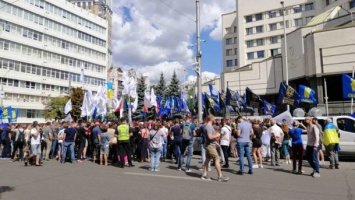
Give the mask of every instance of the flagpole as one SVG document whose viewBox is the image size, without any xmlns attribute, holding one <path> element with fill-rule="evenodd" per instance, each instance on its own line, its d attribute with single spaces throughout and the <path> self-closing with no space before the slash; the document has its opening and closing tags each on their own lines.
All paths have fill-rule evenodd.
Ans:
<svg viewBox="0 0 355 200">
<path fill-rule="evenodd" d="M 329 116 L 328 101 L 327 89 L 327 85 L 326 78 L 324 78 L 324 82 L 325 92 L 325 97 L 324 97 L 326 105 L 326 116 Z"/>
<path fill-rule="evenodd" d="M 353 107 L 354 101 L 352 97 L 351 100 L 351 113 L 349 114 L 353 114 Z M 352 78 L 354 78 L 354 76 L 355 66 L 353 66 L 352 74 Z"/>
<path fill-rule="evenodd" d="M 283 28 L 284 44 L 284 51 L 282 52 L 282 56 L 284 61 L 285 73 L 285 79 L 286 85 L 289 85 L 288 69 L 287 52 L 287 40 L 286 27 L 286 23 L 285 19 L 286 11 L 284 4 L 284 1 L 281 1 L 282 8 L 283 14 Z M 287 104 L 287 111 L 290 111 L 290 105 Z"/>
</svg>

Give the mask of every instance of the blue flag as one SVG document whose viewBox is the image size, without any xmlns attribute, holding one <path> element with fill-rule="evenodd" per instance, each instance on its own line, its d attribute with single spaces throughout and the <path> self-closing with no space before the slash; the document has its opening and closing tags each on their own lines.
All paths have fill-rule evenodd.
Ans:
<svg viewBox="0 0 355 200">
<path fill-rule="evenodd" d="M 262 101 L 259 95 L 256 95 L 256 94 L 252 92 L 252 90 L 247 87 L 246 90 L 245 97 L 246 95 L 246 103 L 249 107 L 250 106 L 254 108 L 257 108 L 262 107 Z"/>
<path fill-rule="evenodd" d="M 18 109 L 12 109 L 11 119 L 8 121 L 13 123 L 17 122 L 18 114 L 19 110 L 18 112 Z"/>
<path fill-rule="evenodd" d="M 6 107 L 3 107 L 2 110 L 2 119 L 11 119 L 12 115 L 12 107 L 10 106 Z"/>
<path fill-rule="evenodd" d="M 220 110 L 220 106 L 217 98 L 215 98 L 207 94 L 205 94 L 205 103 L 207 108 L 211 108 L 212 109 L 216 112 L 220 112 L 221 108 Z"/>
<path fill-rule="evenodd" d="M 264 106 L 263 105 L 264 115 L 271 115 L 271 117 L 274 113 L 276 108 L 276 106 L 264 100 L 263 102 Z"/>
<path fill-rule="evenodd" d="M 300 99 L 300 97 L 298 93 L 291 87 L 287 85 L 283 82 L 280 85 L 280 87 L 277 102 L 279 104 L 287 104 L 296 107 L 298 106 Z"/>
<path fill-rule="evenodd" d="M 214 98 L 218 98 L 219 94 L 216 90 L 214 90 L 213 86 L 210 84 L 208 84 L 211 96 Z"/>
<path fill-rule="evenodd" d="M 226 95 L 223 91 L 222 93 L 219 93 L 219 103 L 220 107 L 226 107 Z"/>
<path fill-rule="evenodd" d="M 299 89 L 300 101 L 303 103 L 317 104 L 317 99 L 315 98 L 315 94 L 316 94 L 314 90 L 308 87 L 303 85 L 299 85 Z"/>
<path fill-rule="evenodd" d="M 343 94 L 343 98 L 346 99 L 351 98 L 355 98 L 355 79 L 346 74 L 342 74 L 342 78 Z"/>
</svg>

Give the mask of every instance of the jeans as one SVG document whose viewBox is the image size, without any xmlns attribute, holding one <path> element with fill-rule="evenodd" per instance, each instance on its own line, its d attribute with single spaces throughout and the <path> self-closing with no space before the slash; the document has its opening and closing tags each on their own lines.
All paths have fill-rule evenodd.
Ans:
<svg viewBox="0 0 355 200">
<path fill-rule="evenodd" d="M 174 141 L 174 153 L 176 157 L 178 165 L 178 168 L 181 168 L 182 166 L 182 155 L 181 157 L 182 151 L 182 141 Z"/>
<path fill-rule="evenodd" d="M 72 163 L 74 163 L 75 159 L 74 152 L 74 147 L 75 143 L 73 142 L 64 142 L 63 146 L 63 150 L 62 161 L 60 162 L 64 163 L 65 161 L 66 156 L 68 148 L 69 148 L 70 152 L 70 158 Z"/>
<path fill-rule="evenodd" d="M 316 149 L 315 151 L 313 146 L 307 146 L 306 149 L 306 155 L 307 161 L 308 161 L 310 165 L 316 173 L 317 173 L 321 172 L 319 170 L 320 166 L 319 168 L 318 152 Z"/>
<path fill-rule="evenodd" d="M 289 156 L 288 146 L 289 144 L 289 140 L 284 140 L 282 143 L 282 150 L 285 157 L 288 156 Z"/>
<path fill-rule="evenodd" d="M 274 163 L 279 164 L 280 156 L 280 144 L 277 144 L 273 142 L 271 144 L 271 165 L 272 165 L 276 164 Z"/>
<path fill-rule="evenodd" d="M 339 166 L 339 162 L 338 153 L 336 145 L 339 145 L 337 144 L 328 144 L 330 145 L 326 146 L 326 151 L 329 158 L 331 168 L 332 167 L 337 167 Z"/>
<path fill-rule="evenodd" d="M 250 143 L 248 142 L 238 142 L 238 148 L 239 154 L 240 160 L 239 158 L 240 166 L 240 172 L 244 172 L 244 155 L 246 154 L 248 162 L 249 170 L 249 172 L 253 172 L 253 165 L 251 156 L 250 151 Z"/>
<path fill-rule="evenodd" d="M 186 165 L 186 169 L 190 169 L 190 165 L 192 157 L 193 146 L 194 142 L 193 138 L 189 139 L 191 140 L 183 140 L 182 143 L 182 150 L 183 152 L 181 154 L 182 158 L 181 159 L 183 162 L 184 158 L 185 153 L 184 155 L 184 153 L 187 147 L 187 156 Z"/>
<path fill-rule="evenodd" d="M 151 148 L 150 151 L 150 164 L 152 169 L 157 169 L 159 168 L 160 160 L 162 149 L 160 148 Z"/>
<path fill-rule="evenodd" d="M 57 144 L 58 140 L 57 139 L 53 139 L 52 143 L 51 152 L 51 158 L 53 158 L 57 153 Z"/>
<path fill-rule="evenodd" d="M 167 154 L 167 141 L 168 143 L 167 138 L 162 139 L 165 141 L 163 141 L 162 150 L 162 157 L 165 158 L 166 158 Z"/>
<path fill-rule="evenodd" d="M 6 139 L 2 141 L 3 149 L 2 148 L 2 153 L 1 157 L 4 158 L 10 158 L 11 156 L 11 145 L 10 140 Z"/>
</svg>

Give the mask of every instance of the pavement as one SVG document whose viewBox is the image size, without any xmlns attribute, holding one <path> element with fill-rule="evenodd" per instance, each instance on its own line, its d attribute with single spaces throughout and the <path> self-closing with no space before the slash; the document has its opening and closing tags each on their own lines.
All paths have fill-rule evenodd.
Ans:
<svg viewBox="0 0 355 200">
<path fill-rule="evenodd" d="M 162 200 L 237 199 L 258 199 L 269 200 L 281 199 L 298 200 L 302 199 L 323 200 L 350 200 L 355 199 L 355 162 L 341 162 L 339 170 L 333 170 L 321 169 L 321 178 L 313 178 L 309 175 L 311 171 L 306 162 L 304 168 L 305 174 L 301 175 L 290 174 L 291 165 L 283 164 L 279 167 L 270 167 L 265 162 L 264 169 L 254 169 L 254 174 L 237 175 L 236 172 L 239 168 L 235 159 L 231 159 L 230 169 L 223 169 L 223 175 L 231 178 L 228 182 L 216 182 L 217 174 L 213 167 L 209 174 L 214 180 L 208 181 L 200 179 L 201 173 L 198 169 L 201 164 L 198 156 L 194 156 L 192 163 L 192 173 L 177 170 L 177 166 L 169 161 L 161 163 L 161 172 L 148 172 L 149 163 L 134 163 L 136 167 L 123 169 L 112 166 L 100 166 L 89 161 L 73 164 L 69 163 L 61 164 L 54 160 L 44 162 L 42 167 L 29 166 L 24 168 L 23 162 L 16 162 L 12 163 L 7 160 L 0 160 L 0 199 L 17 200 L 27 199 L 52 200 L 109 200 L 113 199 L 126 200 Z"/>
</svg>

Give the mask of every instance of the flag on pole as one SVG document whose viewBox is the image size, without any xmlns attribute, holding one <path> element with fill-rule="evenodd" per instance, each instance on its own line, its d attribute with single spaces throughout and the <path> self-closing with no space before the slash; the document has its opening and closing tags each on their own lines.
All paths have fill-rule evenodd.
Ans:
<svg viewBox="0 0 355 200">
<path fill-rule="evenodd" d="M 264 106 L 263 105 L 264 115 L 271 115 L 271 117 L 274 113 L 276 108 L 276 106 L 264 100 L 263 102 Z"/>
<path fill-rule="evenodd" d="M 211 97 L 216 98 L 218 98 L 219 94 L 213 87 L 213 85 L 209 84 L 208 84 L 211 96 Z"/>
<path fill-rule="evenodd" d="M 63 121 L 68 122 L 74 121 L 73 120 L 70 113 L 66 116 L 67 117 L 63 119 Z"/>
<path fill-rule="evenodd" d="M 346 74 L 342 74 L 342 79 L 343 93 L 343 97 L 344 99 L 355 98 L 355 79 Z"/>
<path fill-rule="evenodd" d="M 157 98 L 154 91 L 154 88 L 151 89 L 150 99 L 151 103 L 150 101 L 151 106 L 155 106 L 157 109 Z"/>
<path fill-rule="evenodd" d="M 262 101 L 259 95 L 257 95 L 253 92 L 252 91 L 252 90 L 247 87 L 246 90 L 246 94 L 245 92 L 246 98 L 246 103 L 249 107 L 250 106 L 254 108 L 256 108 L 263 107 L 261 106 L 263 102 Z"/>
<path fill-rule="evenodd" d="M 293 121 L 291 113 L 288 111 L 286 111 L 278 115 L 273 118 L 278 124 L 281 124 L 285 122 L 287 123 L 289 127 L 292 127 L 292 123 Z"/>
<path fill-rule="evenodd" d="M 72 104 L 71 99 L 69 99 L 66 104 L 65 106 L 65 110 L 64 113 L 67 114 L 72 110 Z"/>
<path fill-rule="evenodd" d="M 106 83 L 107 87 L 107 95 L 108 99 L 112 99 L 114 95 L 113 94 L 113 83 L 112 82 L 108 82 Z"/>
<path fill-rule="evenodd" d="M 81 62 L 80 71 L 81 69 L 80 76 L 80 82 L 84 83 L 84 72 L 85 68 L 83 62 Z"/>
<path fill-rule="evenodd" d="M 300 100 L 300 96 L 291 86 L 287 85 L 283 82 L 281 82 L 277 101 L 278 104 L 287 104 L 296 107 L 298 106 Z"/>
<path fill-rule="evenodd" d="M 303 85 L 299 85 L 299 93 L 301 101 L 302 102 L 304 103 L 317 104 L 317 99 L 315 98 L 315 94 L 316 94 L 314 90 L 309 87 Z"/>
</svg>

